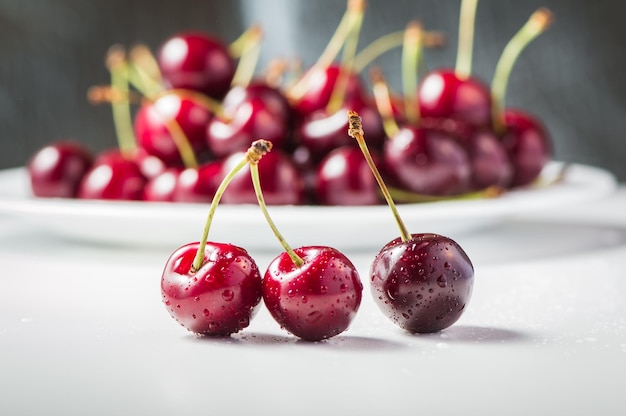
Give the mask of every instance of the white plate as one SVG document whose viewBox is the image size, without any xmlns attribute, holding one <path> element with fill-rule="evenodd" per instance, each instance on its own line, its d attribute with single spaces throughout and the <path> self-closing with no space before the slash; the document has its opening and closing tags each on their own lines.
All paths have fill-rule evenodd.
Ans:
<svg viewBox="0 0 626 416">
<path fill-rule="evenodd" d="M 208 211 L 208 204 L 181 204 L 110 201 L 95 201 L 35 198 L 30 194 L 27 173 L 24 167 L 0 171 L 0 213 L 17 216 L 37 224 L 43 229 L 71 238 L 97 243 L 168 247 L 175 248 L 183 244 L 200 239 Z M 451 201 L 398 205 L 400 213 L 410 232 L 435 232 L 453 237 L 517 215 L 558 209 L 607 196 L 617 188 L 616 180 L 609 172 L 595 167 L 574 164 L 569 167 L 563 181 L 549 186 L 512 191 L 494 199 Z M 341 250 L 378 248 L 399 234 L 388 207 L 383 205 L 369 207 L 269 206 L 270 214 L 291 246 L 320 244 L 333 246 Z M 209 240 L 228 242 L 250 249 L 277 251 L 281 248 L 256 205 L 219 205 L 209 235 Z M 563 165 L 554 161 L 544 170 L 543 179 L 550 179 Z"/>
</svg>

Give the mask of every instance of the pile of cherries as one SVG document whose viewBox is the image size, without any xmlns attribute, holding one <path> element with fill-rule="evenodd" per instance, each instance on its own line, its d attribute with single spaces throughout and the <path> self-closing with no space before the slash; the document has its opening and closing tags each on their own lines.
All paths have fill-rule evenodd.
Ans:
<svg viewBox="0 0 626 416">
<path fill-rule="evenodd" d="M 356 52 L 365 2 L 352 0 L 321 58 L 305 71 L 280 71 L 264 78 L 253 76 L 261 31 L 255 26 L 229 45 L 211 35 L 199 32 L 178 34 L 166 40 L 154 57 L 141 45 L 128 52 L 116 45 L 106 56 L 112 85 L 92 89 L 91 100 L 111 104 L 118 138 L 117 148 L 94 155 L 79 142 L 63 141 L 50 144 L 31 156 L 28 166 L 34 196 L 45 197 L 182 202 L 211 202 L 221 180 L 253 141 L 260 137 L 273 143 L 273 150 L 260 164 L 267 204 L 373 205 L 385 202 L 355 142 L 346 136 L 346 110 L 356 110 L 362 118 L 372 154 L 398 202 L 459 197 L 476 193 L 483 195 L 533 183 L 551 156 L 550 138 L 542 124 L 528 113 L 503 107 L 506 82 L 516 56 L 528 42 L 547 27 L 551 16 L 545 8 L 532 17 L 504 53 L 491 88 L 472 75 L 468 63 L 472 57 L 459 46 L 459 62 L 456 68 L 432 70 L 414 85 L 407 81 L 403 94 L 374 95 L 361 75 L 363 67 Z M 410 24 L 404 32 L 403 46 L 403 78 L 416 80 L 421 49 L 427 45 L 428 34 Z M 224 194 L 223 203 L 256 203 L 255 194 L 249 176 L 239 175 Z M 463 0 L 462 8 L 471 15 L 477 1 Z M 473 27 L 461 29 L 460 41 L 472 38 Z M 380 77 L 370 83 L 375 87 L 385 81 Z M 341 60 L 335 59 L 342 48 L 344 52 Z M 388 44 L 377 56 L 395 45 Z"/>
</svg>

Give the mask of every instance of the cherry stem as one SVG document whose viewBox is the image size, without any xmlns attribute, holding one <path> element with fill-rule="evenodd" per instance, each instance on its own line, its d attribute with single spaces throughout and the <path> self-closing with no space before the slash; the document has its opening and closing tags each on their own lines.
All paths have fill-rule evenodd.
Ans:
<svg viewBox="0 0 626 416">
<path fill-rule="evenodd" d="M 348 112 L 348 118 L 349 124 L 348 135 L 356 140 L 373 174 L 387 203 L 391 210 L 400 232 L 401 238 L 403 242 L 409 241 L 412 237 L 401 218 L 387 187 L 382 177 L 371 156 L 364 138 L 364 133 L 362 127 L 362 122 L 361 118 L 356 111 L 350 110 Z"/>
<path fill-rule="evenodd" d="M 495 133 L 502 133 L 505 129 L 504 113 L 506 93 L 511 72 L 515 63 L 523 50 L 529 44 L 539 35 L 545 31 L 553 22 L 553 15 L 551 11 L 546 8 L 540 8 L 532 14 L 528 20 L 516 34 L 511 39 L 505 47 L 496 67 L 491 87 L 493 99 L 493 107 L 492 111 Z"/>
<path fill-rule="evenodd" d="M 473 49 L 475 26 L 475 19 L 478 0 L 462 0 L 460 13 L 459 26 L 459 33 L 457 57 L 455 72 L 459 78 L 466 78 L 470 76 L 472 71 Z"/>
<path fill-rule="evenodd" d="M 267 209 L 262 190 L 258 168 L 258 162 L 250 162 L 250 171 L 253 185 L 259 206 L 266 220 L 279 242 L 287 253 L 296 267 L 300 267 L 304 264 L 304 260 L 299 256 L 295 252 L 287 242 L 278 229 L 272 219 Z"/>
<path fill-rule="evenodd" d="M 370 77 L 373 85 L 372 87 L 375 104 L 378 111 L 381 116 L 383 125 L 383 130 L 388 138 L 392 138 L 397 134 L 399 127 L 395 119 L 393 109 L 389 88 L 384 78 L 382 71 L 378 68 L 372 68 L 370 71 Z"/>
<path fill-rule="evenodd" d="M 336 58 L 343 47 L 354 26 L 356 19 L 360 19 L 364 12 L 365 4 L 365 0 L 348 0 L 347 9 L 325 49 L 316 62 L 304 76 L 290 88 L 288 94 L 291 99 L 296 100 L 301 99 L 306 93 L 309 83 L 310 74 L 315 73 L 317 69 L 328 68 Z"/>
<path fill-rule="evenodd" d="M 242 36 L 239 47 L 241 49 L 240 54 L 240 59 L 236 69 L 235 74 L 231 82 L 231 85 L 248 86 L 254 75 L 259 59 L 261 47 L 261 40 L 263 33 L 261 27 L 257 25 L 253 25 L 246 31 L 245 36 Z"/>
<path fill-rule="evenodd" d="M 395 48 L 403 46 L 405 39 L 405 31 L 398 31 L 384 35 L 373 41 L 365 47 L 355 56 L 353 70 L 357 73 L 361 72 L 375 60 L 383 54 Z M 444 45 L 446 41 L 445 35 L 440 32 L 424 31 L 422 37 L 423 47 L 431 48 L 440 47 Z"/>
<path fill-rule="evenodd" d="M 210 229 L 216 209 L 225 191 L 232 180 L 240 170 L 244 168 L 247 164 L 253 164 L 258 163 L 262 156 L 271 150 L 272 146 L 271 142 L 264 140 L 258 140 L 253 142 L 242 159 L 231 169 L 221 182 L 213 197 L 206 222 L 196 255 L 192 264 L 191 271 L 193 273 L 197 272 L 202 266 L 204 262 L 204 253 Z"/>
<path fill-rule="evenodd" d="M 405 107 L 405 114 L 409 123 L 414 125 L 418 123 L 420 118 L 417 91 L 418 87 L 417 82 L 417 77 L 422 48 L 422 36 L 423 30 L 421 24 L 415 21 L 411 21 L 407 26 L 404 37 L 401 65 L 402 71 L 402 81 L 404 93 Z"/>
<path fill-rule="evenodd" d="M 146 96 L 152 96 L 160 93 L 164 90 L 164 86 L 159 66 L 154 56 L 146 45 L 140 44 L 133 47 L 130 52 L 130 68 L 129 79 L 131 84 Z"/>
<path fill-rule="evenodd" d="M 112 114 L 119 148 L 121 153 L 124 157 L 129 158 L 136 149 L 136 141 L 133 130 L 132 122 L 132 118 L 128 101 L 117 101 L 111 101 Z M 106 65 L 110 73 L 112 89 L 118 91 L 123 95 L 129 96 L 128 70 L 129 72 L 128 64 L 126 58 L 126 52 L 122 46 L 118 45 L 114 45 L 108 52 L 106 59 Z"/>
<path fill-rule="evenodd" d="M 362 10 L 358 13 L 354 13 L 351 30 L 345 40 L 342 57 L 340 64 L 340 72 L 326 108 L 328 114 L 332 114 L 339 110 L 344 102 L 349 82 L 354 66 L 354 59 L 356 55 L 364 15 Z"/>
<path fill-rule="evenodd" d="M 223 115 L 223 108 L 222 104 L 218 101 L 209 97 L 202 93 L 193 90 L 187 89 L 177 88 L 161 92 L 155 96 L 155 100 L 156 99 L 162 96 L 170 94 L 174 94 L 181 98 L 187 99 L 191 101 L 195 104 L 203 108 L 212 114 L 217 115 Z"/>
</svg>

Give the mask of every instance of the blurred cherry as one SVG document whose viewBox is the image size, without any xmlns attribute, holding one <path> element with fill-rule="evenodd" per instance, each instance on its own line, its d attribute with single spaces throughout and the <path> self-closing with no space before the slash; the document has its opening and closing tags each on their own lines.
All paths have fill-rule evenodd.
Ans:
<svg viewBox="0 0 626 416">
<path fill-rule="evenodd" d="M 96 160 L 91 168 L 84 176 L 79 186 L 77 197 L 84 199 L 127 200 L 141 200 L 143 197 L 143 189 L 147 181 L 145 176 L 142 173 L 136 161 L 126 158 L 118 151 L 114 150 L 100 155 Z"/>
<path fill-rule="evenodd" d="M 49 197 L 70 198 L 75 197 L 81 180 L 90 167 L 93 161 L 93 156 L 91 152 L 78 142 L 70 140 L 64 140 L 47 145 L 37 151 L 30 159 L 27 164 L 27 169 L 33 194 L 38 197 Z"/>
<path fill-rule="evenodd" d="M 212 98 L 221 99 L 228 90 L 235 73 L 236 66 L 233 58 L 229 55 L 227 46 L 220 40 L 208 34 L 199 32 L 187 32 L 178 34 L 170 38 L 163 44 L 158 53 L 158 63 L 163 77 L 168 87 L 172 88 L 191 89 L 203 93 Z"/>
<path fill-rule="evenodd" d="M 258 164 L 265 200 L 268 205 L 300 205 L 304 203 L 305 197 L 304 181 L 301 174 L 290 157 L 279 149 L 275 149 L 266 154 Z M 231 181 L 222 198 L 223 204 L 256 204 L 257 200 L 248 167 L 240 171 Z M 242 156 L 244 152 L 237 152 L 228 157 L 223 161 L 222 174 L 225 175 Z"/>
<path fill-rule="evenodd" d="M 321 162 L 317 170 L 315 193 L 317 203 L 324 205 L 375 205 L 381 203 L 378 185 L 358 147 L 352 146 L 344 146 L 331 151 Z M 375 163 L 380 163 L 378 155 L 372 152 Z"/>
<path fill-rule="evenodd" d="M 192 99 L 172 93 L 168 93 L 158 98 L 153 102 L 142 105 L 135 118 L 134 128 L 138 143 L 146 152 L 159 158 L 168 166 L 182 165 L 184 161 L 181 156 L 180 150 L 176 140 L 187 140 L 195 156 L 207 151 L 205 139 L 205 129 L 212 117 L 211 113 L 204 107 L 196 103 Z M 172 133 L 172 129 L 179 129 L 185 137 L 177 139 Z"/>
</svg>

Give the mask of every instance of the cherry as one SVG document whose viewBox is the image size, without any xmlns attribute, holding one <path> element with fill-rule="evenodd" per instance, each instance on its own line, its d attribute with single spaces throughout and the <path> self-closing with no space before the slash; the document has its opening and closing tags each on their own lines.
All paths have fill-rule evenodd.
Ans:
<svg viewBox="0 0 626 416">
<path fill-rule="evenodd" d="M 377 184 L 367 164 L 363 158 L 359 149 L 353 146 L 344 146 L 331 151 L 318 166 L 316 180 L 316 201 L 323 205 L 375 205 L 381 202 Z M 378 160 L 378 156 L 373 154 L 374 161 Z"/>
<path fill-rule="evenodd" d="M 222 175 L 222 161 L 212 161 L 204 164 L 198 168 L 188 168 L 184 170 L 178 175 L 172 194 L 172 200 L 175 202 L 183 202 L 206 203 L 211 202 L 224 175 Z"/>
<path fill-rule="evenodd" d="M 333 149 L 346 145 L 350 145 L 354 146 L 354 142 L 347 137 L 345 133 L 348 126 L 345 115 L 347 107 L 356 109 L 362 116 L 364 125 L 373 132 L 371 142 L 373 148 L 381 149 L 385 138 L 385 134 L 380 115 L 375 107 L 365 104 L 360 101 L 357 103 L 346 103 L 344 107 L 339 110 L 329 114 L 326 110 L 318 110 L 303 117 L 297 131 L 297 137 L 300 144 L 308 149 L 310 157 L 312 158 L 313 163 L 317 163 Z"/>
<path fill-rule="evenodd" d="M 510 109 L 505 112 L 505 132 L 502 138 L 503 143 L 507 150 L 513 166 L 513 177 L 511 181 L 511 187 L 517 187 L 527 185 L 531 183 L 538 178 L 544 167 L 552 156 L 552 147 L 551 140 L 545 128 L 541 122 L 527 113 L 517 110 Z"/>
<path fill-rule="evenodd" d="M 218 39 L 207 34 L 198 32 L 179 33 L 168 39 L 161 47 L 157 56 L 159 66 L 164 80 L 169 88 L 189 89 L 201 92 L 212 98 L 221 99 L 228 90 L 235 73 L 235 62 L 228 52 L 228 48 Z"/>
<path fill-rule="evenodd" d="M 143 196 L 143 189 L 146 183 L 146 178 L 142 173 L 138 165 L 134 160 L 126 158 L 118 151 L 102 153 L 96 160 L 90 170 L 86 172 L 78 188 L 77 197 L 84 199 L 127 200 L 140 200 Z"/>
<path fill-rule="evenodd" d="M 362 299 L 362 285 L 357 270 L 347 257 L 334 248 L 322 246 L 306 246 L 294 249 L 295 254 L 302 259 L 302 265 L 296 265 L 286 251 L 282 253 L 270 262 L 263 279 L 263 298 L 266 306 L 275 320 L 285 329 L 294 335 L 305 340 L 316 341 L 332 337 L 346 330 L 355 317 Z"/>
<path fill-rule="evenodd" d="M 386 170 L 391 178 L 403 188 L 419 194 L 432 195 L 453 195 L 461 193 L 468 189 L 470 177 L 470 163 L 466 152 L 462 145 L 452 136 L 434 129 L 407 126 L 399 129 L 395 136 L 385 143 L 384 156 Z"/>
<path fill-rule="evenodd" d="M 439 331 L 452 325 L 458 320 L 464 311 L 472 292 L 474 269 L 468 256 L 456 242 L 447 237 L 435 234 L 411 234 L 409 239 L 398 238 L 386 244 L 377 254 L 372 263 L 370 271 L 372 293 L 377 305 L 390 320 L 402 328 L 412 333 L 430 333 Z"/>
<path fill-rule="evenodd" d="M 173 194 L 179 177 L 184 168 L 180 167 L 169 167 L 159 174 L 149 179 L 144 187 L 142 200 L 156 202 L 173 202 Z"/>
<path fill-rule="evenodd" d="M 252 97 L 240 104 L 232 116 L 222 117 L 216 117 L 210 121 L 206 127 L 205 134 L 206 141 L 212 153 L 217 157 L 224 157 L 232 153 L 240 151 L 248 146 L 258 137 L 262 137 L 271 142 L 277 147 L 282 147 L 286 144 L 288 130 L 285 121 L 275 114 L 274 110 L 260 97 Z"/>
<path fill-rule="evenodd" d="M 481 81 L 472 77 L 462 78 L 452 70 L 443 69 L 441 70 L 433 71 L 426 75 L 420 83 L 418 90 L 419 109 L 422 117 L 445 118 L 453 118 L 479 127 L 491 125 L 491 113 L 492 101 L 489 87 Z"/>
<path fill-rule="evenodd" d="M 172 317 L 191 332 L 198 334 L 218 336 L 228 335 L 246 328 L 259 309 L 262 294 L 260 273 L 255 262 L 244 249 L 230 244 L 209 242 L 205 246 L 203 250 L 197 242 L 184 245 L 172 253 L 164 268 L 161 284 L 163 302 Z M 194 271 L 192 264 L 198 250 L 202 250 L 204 260 L 200 268 Z"/>
<path fill-rule="evenodd" d="M 135 117 L 134 128 L 138 143 L 146 152 L 159 158 L 168 166 L 196 164 L 195 156 L 207 150 L 205 139 L 205 129 L 212 117 L 211 113 L 204 106 L 200 105 L 188 97 L 180 96 L 175 93 L 167 93 L 150 102 L 142 105 Z"/>
<path fill-rule="evenodd" d="M 471 296 L 474 277 L 474 268 L 468 256 L 458 244 L 447 237 L 431 233 L 410 234 L 400 216 L 393 200 L 371 156 L 366 144 L 359 114 L 350 110 L 348 114 L 350 124 L 349 135 L 355 139 L 372 171 L 391 210 L 400 232 L 400 236 L 383 246 L 373 260 L 370 270 L 371 288 L 374 300 L 382 312 L 395 324 L 412 333 L 425 333 L 441 331 L 456 322 L 465 310 Z"/>
<path fill-rule="evenodd" d="M 263 187 L 267 204 L 272 205 L 300 205 L 304 203 L 305 197 L 305 190 L 304 181 L 300 172 L 288 155 L 278 148 L 269 153 L 257 164 L 263 178 Z M 243 169 L 232 180 L 222 199 L 224 204 L 255 204 L 257 200 L 252 182 L 248 173 Z M 237 152 L 223 160 L 222 174 L 229 171 L 241 156 L 241 152 Z"/>
<path fill-rule="evenodd" d="M 184 245 L 173 252 L 167 261 L 161 279 L 161 291 L 163 301 L 170 315 L 184 327 L 197 334 L 220 336 L 232 334 L 247 327 L 258 310 L 262 297 L 262 282 L 258 266 L 245 249 L 230 244 L 207 241 L 213 217 L 222 196 L 234 175 L 249 163 L 255 163 L 267 152 L 271 149 L 271 143 L 261 140 L 253 143 L 243 157 L 222 180 L 215 193 L 200 241 Z"/>
<path fill-rule="evenodd" d="M 470 190 L 481 190 L 491 187 L 506 188 L 510 186 L 513 171 L 513 167 L 508 153 L 502 141 L 490 130 L 478 130 L 470 135 L 466 144 L 467 151 L 471 168 Z"/>
<path fill-rule="evenodd" d="M 270 227 L 285 250 L 271 261 L 263 277 L 263 296 L 264 302 L 273 318 L 286 330 L 296 336 L 308 341 L 318 341 L 332 337 L 346 330 L 356 315 L 361 302 L 363 287 L 358 273 L 355 267 L 346 256 L 334 248 L 325 246 L 306 246 L 292 249 L 280 233 L 268 213 L 260 178 L 258 163 L 250 163 L 250 173 L 258 203 Z"/>
<path fill-rule="evenodd" d="M 293 104 L 298 113 L 302 116 L 324 108 L 328 105 L 342 70 L 340 66 L 336 65 L 331 65 L 326 68 L 313 67 L 303 76 L 307 81 L 306 93 Z M 344 99 L 351 102 L 364 102 L 366 97 L 365 88 L 361 79 L 358 74 L 353 73 L 349 73 L 348 78 L 347 85 L 345 90 Z"/>
<path fill-rule="evenodd" d="M 76 196 L 77 190 L 81 180 L 90 167 L 93 161 L 93 154 L 77 141 L 65 140 L 45 146 L 32 155 L 27 164 L 27 169 L 33 194 L 38 197 L 72 198 Z"/>
<path fill-rule="evenodd" d="M 224 114 L 233 116 L 241 106 L 253 98 L 258 98 L 264 102 L 266 110 L 275 115 L 286 124 L 291 124 L 293 115 L 293 111 L 287 99 L 279 89 L 259 80 L 255 80 L 245 86 L 237 85 L 231 88 L 222 101 L 223 110 Z"/>
</svg>

